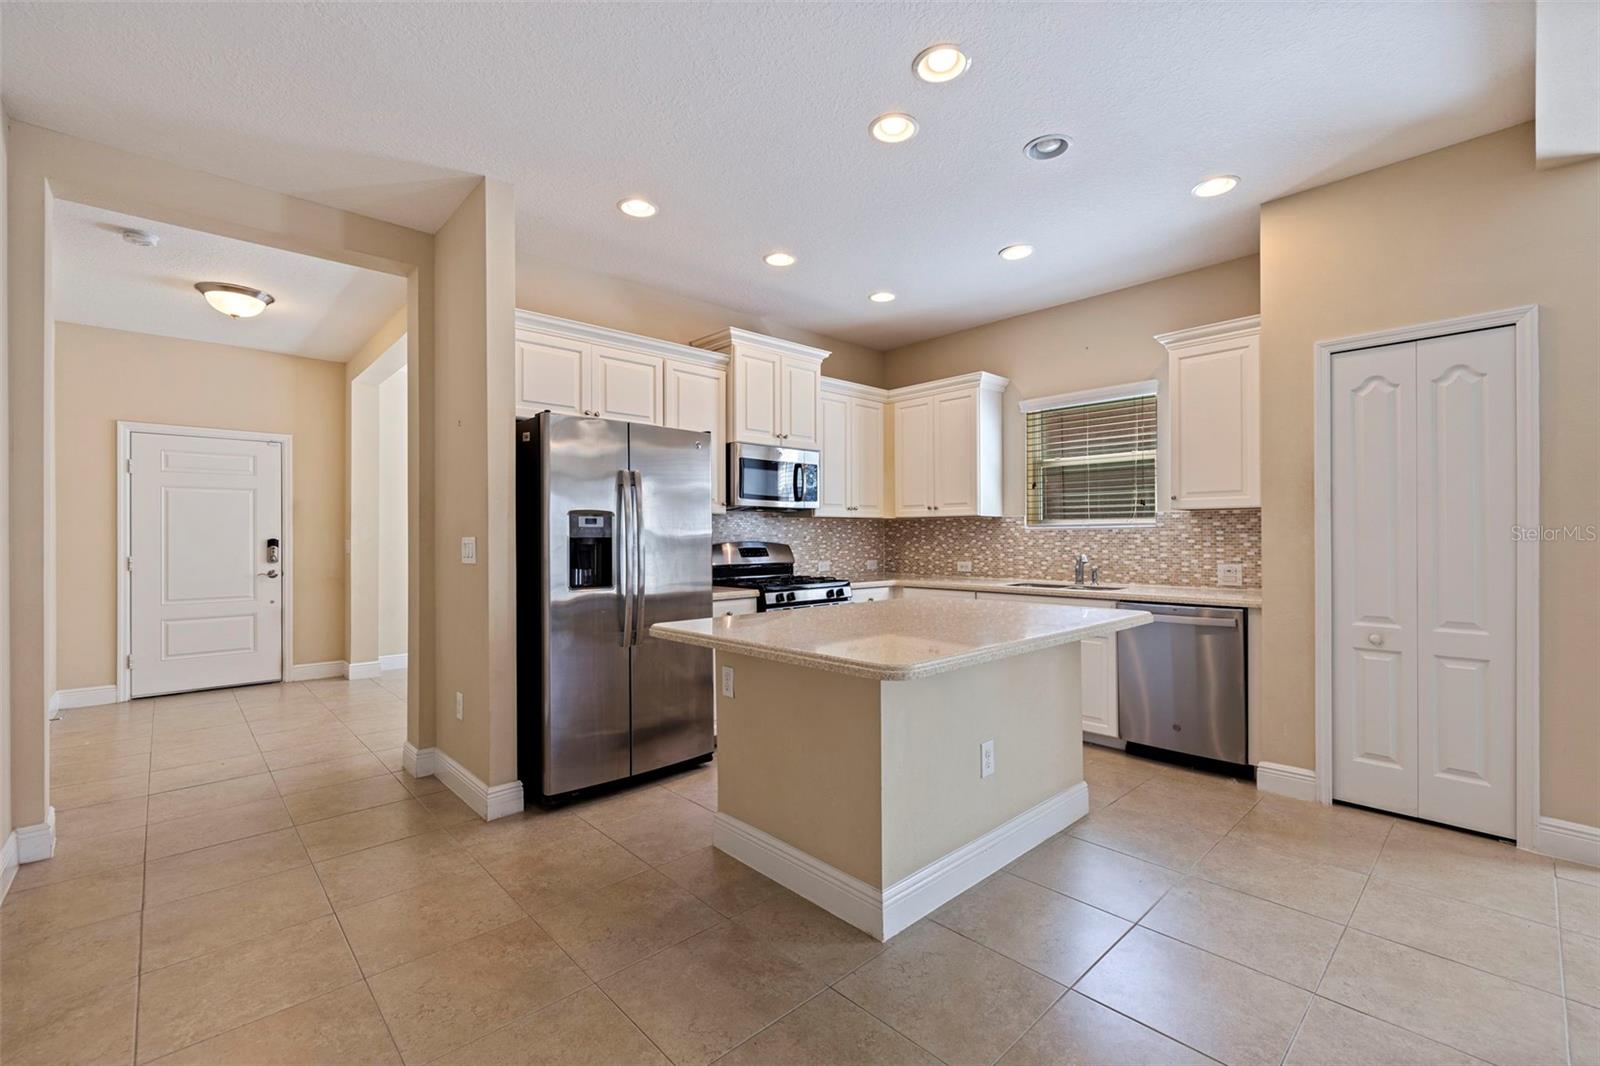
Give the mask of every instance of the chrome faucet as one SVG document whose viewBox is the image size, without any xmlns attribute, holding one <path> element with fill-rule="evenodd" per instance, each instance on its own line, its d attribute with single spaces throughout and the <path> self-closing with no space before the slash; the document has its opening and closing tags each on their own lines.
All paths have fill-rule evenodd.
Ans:
<svg viewBox="0 0 1600 1066">
<path fill-rule="evenodd" d="M 1076 559 L 1074 573 L 1074 584 L 1082 586 L 1085 582 L 1085 570 L 1091 561 L 1086 553 L 1080 553 Z"/>
</svg>

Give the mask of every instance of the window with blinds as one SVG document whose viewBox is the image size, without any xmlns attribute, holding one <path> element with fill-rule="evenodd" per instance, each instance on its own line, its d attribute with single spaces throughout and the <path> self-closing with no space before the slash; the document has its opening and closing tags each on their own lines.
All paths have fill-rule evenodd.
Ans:
<svg viewBox="0 0 1600 1066">
<path fill-rule="evenodd" d="M 1027 412 L 1028 525 L 1068 524 L 1077 522 L 1154 520 L 1156 514 L 1157 398 L 1153 393 L 1101 401 L 1048 407 Z"/>
</svg>

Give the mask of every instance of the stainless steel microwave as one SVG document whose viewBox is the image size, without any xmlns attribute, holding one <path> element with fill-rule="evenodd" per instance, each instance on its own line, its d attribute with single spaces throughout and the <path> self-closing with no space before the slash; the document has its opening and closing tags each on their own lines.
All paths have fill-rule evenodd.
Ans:
<svg viewBox="0 0 1600 1066">
<path fill-rule="evenodd" d="M 728 445 L 727 467 L 729 506 L 737 508 L 811 509 L 818 507 L 819 451 L 733 442 Z"/>
</svg>

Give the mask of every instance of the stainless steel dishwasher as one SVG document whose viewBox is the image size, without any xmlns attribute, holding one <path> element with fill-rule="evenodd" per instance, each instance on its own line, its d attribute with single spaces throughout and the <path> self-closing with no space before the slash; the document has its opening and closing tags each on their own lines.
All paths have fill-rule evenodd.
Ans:
<svg viewBox="0 0 1600 1066">
<path fill-rule="evenodd" d="M 1153 623 L 1118 632 L 1117 654 L 1120 732 L 1125 741 L 1238 764 L 1248 763 L 1244 609 L 1137 602 L 1117 602 L 1118 608 L 1151 612 Z"/>
</svg>

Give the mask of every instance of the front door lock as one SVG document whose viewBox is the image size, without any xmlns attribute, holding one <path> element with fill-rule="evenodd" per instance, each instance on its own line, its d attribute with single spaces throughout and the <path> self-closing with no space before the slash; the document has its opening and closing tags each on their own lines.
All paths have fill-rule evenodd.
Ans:
<svg viewBox="0 0 1600 1066">
<path fill-rule="evenodd" d="M 279 538 L 268 538 L 266 543 L 267 551 L 267 563 L 276 563 L 280 562 L 280 542 Z"/>
<path fill-rule="evenodd" d="M 275 579 L 279 576 L 279 571 L 274 568 L 269 568 L 267 571 L 257 573 L 260 576 Z"/>
</svg>

